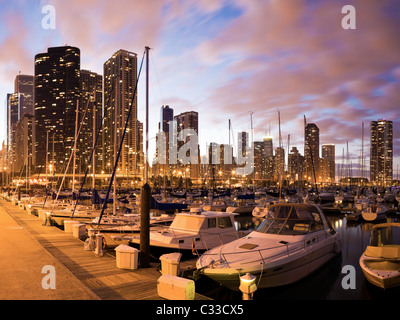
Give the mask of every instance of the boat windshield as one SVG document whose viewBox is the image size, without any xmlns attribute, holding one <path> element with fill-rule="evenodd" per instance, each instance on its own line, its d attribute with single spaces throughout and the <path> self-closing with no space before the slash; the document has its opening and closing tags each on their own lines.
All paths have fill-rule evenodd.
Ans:
<svg viewBox="0 0 400 320">
<path fill-rule="evenodd" d="M 311 233 L 320 230 L 324 228 L 322 219 L 317 209 L 310 206 L 292 206 L 288 205 L 282 206 L 278 205 L 276 206 L 271 206 L 264 220 L 256 230 L 258 232 L 271 234 L 292 235 L 301 235 Z"/>
<path fill-rule="evenodd" d="M 380 247 L 388 245 L 400 245 L 400 226 L 384 226 L 386 227 L 382 227 L 374 229 L 373 230 L 371 234 L 371 238 L 370 245 Z"/>
</svg>

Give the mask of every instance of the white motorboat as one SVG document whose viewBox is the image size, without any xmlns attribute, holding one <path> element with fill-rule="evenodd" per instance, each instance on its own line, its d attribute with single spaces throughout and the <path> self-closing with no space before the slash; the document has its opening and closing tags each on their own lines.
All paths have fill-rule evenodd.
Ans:
<svg viewBox="0 0 400 320">
<path fill-rule="evenodd" d="M 264 205 L 258 206 L 255 207 L 252 212 L 252 215 L 257 218 L 264 218 L 267 214 L 269 211 L 270 206 L 277 203 L 300 203 L 300 199 L 296 197 L 292 197 L 287 199 L 283 198 L 279 198 L 269 199 Z"/>
<path fill-rule="evenodd" d="M 207 251 L 197 261 L 197 275 L 204 275 L 233 290 L 238 290 L 240 276 L 250 273 L 257 278 L 256 283 L 258 288 L 275 287 L 293 283 L 305 277 L 320 267 L 341 252 L 341 242 L 339 234 L 332 227 L 319 207 L 311 204 L 279 203 L 271 206 L 267 216 L 255 231 L 242 238 Z"/>
<path fill-rule="evenodd" d="M 385 205 L 381 204 L 371 204 L 373 205 L 369 205 L 366 209 L 361 212 L 363 219 L 370 222 L 375 221 L 386 219 L 388 209 Z"/>
<path fill-rule="evenodd" d="M 95 218 L 90 222 L 86 222 L 87 225 L 102 233 L 136 233 L 140 232 L 140 214 L 126 214 L 122 215 L 105 215 L 101 220 L 99 216 Z M 150 226 L 165 226 L 170 224 L 173 220 L 173 216 L 165 214 L 161 214 L 163 215 L 150 217 Z"/>
<path fill-rule="evenodd" d="M 371 236 L 370 243 L 360 258 L 359 262 L 363 272 L 367 280 L 374 285 L 384 289 L 395 287 L 400 285 L 400 223 L 381 223 L 373 226 Z"/>
<path fill-rule="evenodd" d="M 86 221 L 91 221 L 95 217 L 99 216 L 101 212 L 100 210 L 93 210 L 90 206 L 80 205 L 75 206 L 73 204 L 61 209 L 52 209 L 47 211 L 46 214 L 49 214 L 53 225 L 63 226 L 64 220 L 75 220 L 83 222 Z"/>
<path fill-rule="evenodd" d="M 208 211 L 225 211 L 227 207 L 227 205 L 222 201 L 214 201 L 214 202 L 210 204 L 206 204 L 203 206 L 203 210 Z"/>
<path fill-rule="evenodd" d="M 241 202 L 233 202 L 226 208 L 226 212 L 232 213 L 243 214 L 241 215 L 251 214 L 256 205 L 255 203 Z"/>
<path fill-rule="evenodd" d="M 150 244 L 151 250 L 155 256 L 161 253 L 169 252 L 194 253 L 199 253 L 209 249 L 234 240 L 239 238 L 245 234 L 245 232 L 237 231 L 235 227 L 234 218 L 236 214 L 224 212 L 215 212 L 209 211 L 205 212 L 200 208 L 194 208 L 188 213 L 182 213 L 176 214 L 174 219 L 170 226 L 164 227 L 155 227 L 150 229 Z M 125 235 L 123 236 L 114 236 L 113 239 L 128 242 L 131 246 L 136 246 L 140 245 L 140 235 Z"/>
<path fill-rule="evenodd" d="M 261 205 L 255 206 L 255 207 L 252 212 L 252 215 L 257 218 L 264 218 L 269 210 L 270 204 L 264 204 L 266 205 Z"/>
</svg>

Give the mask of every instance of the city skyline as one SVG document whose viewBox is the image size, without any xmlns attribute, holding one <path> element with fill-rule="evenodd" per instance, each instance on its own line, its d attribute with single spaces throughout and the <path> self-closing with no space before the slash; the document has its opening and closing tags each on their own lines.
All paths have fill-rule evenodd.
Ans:
<svg viewBox="0 0 400 320">
<path fill-rule="evenodd" d="M 320 144 L 335 144 L 336 163 L 341 161 L 342 151 L 349 143 L 353 167 L 358 162 L 361 146 L 361 125 L 365 125 L 364 152 L 369 157 L 369 122 L 384 119 L 393 120 L 393 176 L 396 177 L 396 166 L 399 162 L 399 118 L 400 44 L 396 32 L 399 28 L 399 22 L 395 20 L 400 5 L 394 1 L 379 2 L 373 1 L 321 1 L 317 4 L 307 1 L 290 2 L 286 1 L 198 1 L 170 1 L 132 2 L 119 0 L 115 2 L 97 1 L 95 6 L 92 1 L 66 2 L 56 1 L 21 1 L 1 4 L 2 12 L 0 39 L 1 51 L 0 84 L 1 114 L 5 114 L 5 102 L 7 93 L 13 92 L 14 79 L 18 73 L 33 74 L 35 55 L 52 47 L 67 44 L 81 49 L 81 68 L 103 75 L 103 65 L 112 54 L 121 49 L 136 52 L 140 60 L 146 44 L 152 48 L 150 55 L 150 112 L 152 116 L 150 123 L 150 149 L 149 156 L 153 157 L 161 105 L 169 105 L 178 114 L 188 111 L 199 112 L 199 142 L 202 155 L 206 153 L 206 143 L 229 143 L 228 119 L 231 119 L 234 132 L 250 131 L 250 112 L 254 113 L 254 141 L 261 141 L 270 126 L 275 146 L 278 146 L 278 110 L 280 111 L 282 139 L 286 151 L 288 134 L 291 142 L 304 155 L 304 129 L 303 116 L 320 128 Z M 357 30 L 345 30 L 341 27 L 342 7 L 350 3 L 356 8 Z M 56 29 L 44 30 L 41 23 L 44 16 L 41 11 L 45 4 L 53 5 L 56 10 Z M 138 119 L 144 123 L 144 76 L 139 80 L 138 107 Z M 0 141 L 6 140 L 5 125 L 1 125 Z"/>
</svg>

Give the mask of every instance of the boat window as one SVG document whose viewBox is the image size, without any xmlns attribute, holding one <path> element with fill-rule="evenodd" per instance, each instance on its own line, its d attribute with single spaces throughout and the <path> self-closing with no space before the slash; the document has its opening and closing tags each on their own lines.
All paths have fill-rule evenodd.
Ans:
<svg viewBox="0 0 400 320">
<path fill-rule="evenodd" d="M 392 226 L 387 226 L 389 227 L 385 227 L 374 229 L 373 230 L 371 234 L 371 238 L 370 245 L 373 246 L 379 246 L 379 247 L 387 245 L 400 245 L 400 227 Z"/>
<path fill-rule="evenodd" d="M 201 227 L 204 221 L 204 219 L 195 216 L 181 215 L 176 215 L 170 227 L 172 229 L 178 229 L 183 230 L 196 231 L 200 230 Z"/>
<path fill-rule="evenodd" d="M 231 217 L 221 217 L 219 218 L 218 219 L 218 227 L 221 228 L 228 228 L 232 227 L 232 222 L 230 218 Z"/>
<path fill-rule="evenodd" d="M 208 220 L 208 228 L 215 228 L 216 226 L 216 218 L 210 218 L 206 219 Z"/>
<path fill-rule="evenodd" d="M 314 231 L 323 230 L 324 226 L 320 214 L 312 208 L 300 206 L 274 206 L 276 207 L 271 207 L 265 219 L 255 231 L 271 234 L 294 235 L 298 235 L 307 234 Z"/>
</svg>

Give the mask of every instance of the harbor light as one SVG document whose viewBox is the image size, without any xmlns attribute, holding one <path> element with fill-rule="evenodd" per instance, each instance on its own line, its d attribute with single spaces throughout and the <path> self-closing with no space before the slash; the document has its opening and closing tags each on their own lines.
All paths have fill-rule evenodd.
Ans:
<svg viewBox="0 0 400 320">
<path fill-rule="evenodd" d="M 252 300 L 253 298 L 253 293 L 257 290 L 257 286 L 255 283 L 256 279 L 257 278 L 249 273 L 246 273 L 246 275 L 240 277 L 240 284 L 239 289 L 242 293 L 243 294 L 242 299 L 245 300 Z"/>
</svg>

